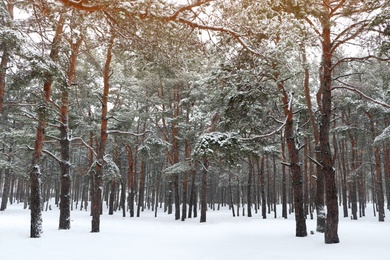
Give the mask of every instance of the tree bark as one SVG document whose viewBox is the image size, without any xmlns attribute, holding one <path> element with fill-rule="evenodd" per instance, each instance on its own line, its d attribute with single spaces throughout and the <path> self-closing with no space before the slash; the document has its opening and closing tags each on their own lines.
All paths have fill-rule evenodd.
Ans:
<svg viewBox="0 0 390 260">
<path fill-rule="evenodd" d="M 134 179 L 133 158 L 133 154 L 130 145 L 126 145 L 126 149 L 128 164 L 128 206 L 130 213 L 130 217 L 134 217 L 134 195 L 135 191 L 133 177 Z"/>
<path fill-rule="evenodd" d="M 208 164 L 208 160 L 206 159 L 204 159 L 203 164 L 202 177 L 201 196 L 201 212 L 200 221 L 201 223 L 206 222 L 207 201 L 207 182 Z"/>
<path fill-rule="evenodd" d="M 332 96 L 331 92 L 332 78 L 332 57 L 331 26 L 331 22 L 329 18 L 328 19 L 324 18 L 322 22 L 322 74 L 321 72 L 322 77 L 320 90 L 321 92 L 321 120 L 319 137 L 320 141 L 320 150 L 322 161 L 323 171 L 325 178 L 325 190 L 327 211 L 325 233 L 325 243 L 329 244 L 332 243 L 339 243 L 338 230 L 338 224 L 339 220 L 338 213 L 338 199 L 336 181 L 336 174 L 332 154 L 330 147 L 330 136 L 329 138 L 332 107 Z M 324 5 L 330 6 L 329 0 L 325 0 Z"/>
<path fill-rule="evenodd" d="M 112 58 L 112 51 L 114 43 L 114 36 L 113 33 L 110 37 L 108 46 L 107 50 L 106 59 L 104 70 L 103 81 L 103 93 L 101 102 L 102 104 L 101 118 L 100 139 L 98 145 L 96 162 L 96 166 L 94 175 L 93 191 L 94 193 L 92 207 L 92 213 L 91 232 L 100 232 L 100 217 L 102 205 L 103 172 L 104 158 L 105 151 L 107 138 L 108 134 L 107 130 L 108 120 L 107 113 L 108 115 L 108 99 L 109 89 L 110 67 L 111 62 Z"/>
<path fill-rule="evenodd" d="M 37 113 L 38 113 L 38 123 L 32 160 L 32 169 L 30 172 L 30 194 L 31 198 L 30 205 L 31 210 L 30 233 L 30 238 L 40 238 L 42 231 L 42 197 L 41 182 L 40 159 L 43 151 L 43 147 L 46 127 L 47 125 L 46 121 L 47 113 L 47 104 L 51 99 L 51 89 L 53 81 L 52 76 L 46 73 L 43 88 L 44 101 L 39 105 Z M 49 56 L 51 60 L 55 62 L 58 58 L 60 39 L 63 29 L 65 20 L 64 16 L 60 16 L 52 43 L 51 48 L 52 48 Z"/>
<path fill-rule="evenodd" d="M 307 236 L 306 220 L 304 207 L 303 184 L 303 177 L 299 159 L 299 150 L 296 144 L 293 121 L 292 96 L 289 96 L 284 87 L 282 82 L 278 84 L 278 88 L 282 95 L 282 101 L 284 109 L 284 114 L 286 117 L 286 123 L 284 132 L 285 136 L 285 140 L 287 145 L 287 149 L 289 153 L 290 164 L 289 162 L 292 175 L 292 179 L 294 198 L 294 203 L 296 226 L 296 237 L 303 237 Z"/>
<path fill-rule="evenodd" d="M 3 188 L 2 199 L 1 204 L 0 211 L 4 211 L 7 207 L 8 200 L 10 191 L 11 181 L 11 172 L 9 168 L 6 168 L 4 172 L 5 177 L 4 180 L 4 184 Z"/>
<path fill-rule="evenodd" d="M 68 86 L 63 86 L 62 92 L 60 114 L 60 127 L 59 125 L 60 133 L 61 161 L 60 160 L 61 177 L 60 208 L 59 229 L 70 229 L 70 210 L 71 206 L 70 195 L 71 190 L 70 167 L 70 145 L 71 137 L 69 133 L 69 89 L 72 85 L 75 75 L 76 63 L 80 45 L 82 41 L 81 37 L 74 43 L 70 41 L 71 49 L 71 53 L 68 71 Z"/>
<path fill-rule="evenodd" d="M 376 183 L 375 188 L 377 197 L 378 217 L 379 222 L 384 222 L 385 215 L 384 206 L 384 198 L 383 183 L 382 178 L 381 163 L 381 159 L 379 145 L 374 145 L 373 149 L 374 149 L 375 168 L 376 178 Z M 370 121 L 370 128 L 373 145 L 376 135 L 375 128 L 375 124 L 374 120 L 369 112 L 365 112 L 368 117 Z"/>
<path fill-rule="evenodd" d="M 141 161 L 141 166 L 140 173 L 138 197 L 137 212 L 137 217 L 140 217 L 141 208 L 143 208 L 145 192 L 145 160 L 143 157 Z"/>
<path fill-rule="evenodd" d="M 61 179 L 60 204 L 59 202 L 60 208 L 59 229 L 70 229 L 70 205 L 71 201 L 70 194 L 71 187 L 70 172 L 70 140 L 68 124 L 68 88 L 64 87 L 62 91 L 62 104 L 60 114 L 60 136 L 61 158 L 60 164 L 61 174 Z"/>
</svg>

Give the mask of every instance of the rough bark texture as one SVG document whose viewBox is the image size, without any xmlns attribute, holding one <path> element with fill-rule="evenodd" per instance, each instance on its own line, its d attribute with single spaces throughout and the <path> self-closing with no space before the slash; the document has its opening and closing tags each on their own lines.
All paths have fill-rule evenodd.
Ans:
<svg viewBox="0 0 390 260">
<path fill-rule="evenodd" d="M 9 59 L 9 54 L 7 50 L 4 50 L 0 63 L 0 114 L 2 113 L 4 104 L 5 86 L 5 84 L 6 70 Z"/>
<path fill-rule="evenodd" d="M 126 148 L 127 157 L 128 161 L 128 206 L 130 213 L 130 217 L 134 217 L 134 194 L 135 190 L 133 178 L 134 169 L 133 168 L 133 154 L 130 145 L 127 145 Z"/>
<path fill-rule="evenodd" d="M 108 103 L 109 85 L 110 67 L 112 56 L 112 50 L 114 42 L 114 36 L 111 34 L 110 38 L 106 56 L 106 60 L 104 70 L 104 75 L 103 80 L 104 80 L 102 100 L 101 123 L 100 135 L 100 139 L 98 145 L 96 163 L 96 168 L 94 174 L 93 193 L 94 191 L 93 199 L 92 208 L 92 212 L 91 232 L 100 232 L 100 218 L 102 203 L 103 168 L 104 162 L 104 157 L 108 132 L 107 134 L 108 118 L 107 116 L 108 112 Z"/>
<path fill-rule="evenodd" d="M 203 162 L 202 178 L 201 189 L 201 212 L 200 221 L 201 223 L 206 222 L 207 201 L 207 178 L 208 166 L 208 162 L 206 158 Z"/>
<path fill-rule="evenodd" d="M 315 157 L 318 162 L 320 159 L 320 154 L 317 149 L 319 145 L 319 131 L 315 121 L 316 121 L 314 113 L 312 107 L 309 84 L 309 70 L 306 65 L 307 61 L 306 51 L 304 47 L 302 47 L 302 61 L 305 67 L 304 72 L 305 77 L 304 78 L 304 86 L 305 100 L 307 105 L 314 136 L 315 146 Z M 325 201 L 324 192 L 324 177 L 322 169 L 316 166 L 316 195 L 315 200 L 317 216 L 317 224 L 316 231 L 321 233 L 325 232 L 325 212 L 324 207 Z M 322 104 L 318 104 L 320 108 Z"/>
<path fill-rule="evenodd" d="M 60 165 L 61 173 L 61 177 L 60 208 L 59 229 L 70 229 L 70 219 L 71 201 L 70 194 L 71 190 L 70 167 L 70 146 L 69 121 L 69 89 L 72 85 L 75 75 L 76 63 L 80 45 L 81 45 L 82 39 L 80 38 L 74 43 L 70 42 L 71 48 L 71 53 L 68 71 L 68 86 L 64 86 L 62 90 L 61 106 L 60 113 L 60 136 L 61 158 Z"/>
<path fill-rule="evenodd" d="M 3 54 L 1 58 L 0 65 L 0 115 L 3 111 L 4 104 L 5 86 L 6 70 L 7 68 L 10 56 L 9 49 L 8 51 L 6 46 L 4 50 L 3 49 Z M 10 20 L 14 20 L 14 0 L 10 0 L 3 3 L 6 7 L 9 15 Z M 11 22 L 6 22 L 5 26 L 12 26 Z"/>
<path fill-rule="evenodd" d="M 7 207 L 8 199 L 10 191 L 11 181 L 11 173 L 9 168 L 6 168 L 4 172 L 5 177 L 4 180 L 4 184 L 3 188 L 2 199 L 1 204 L 0 211 L 4 211 Z"/>
<path fill-rule="evenodd" d="M 377 197 L 378 217 L 379 222 L 384 222 L 385 215 L 384 206 L 384 196 L 381 166 L 381 161 L 380 150 L 378 145 L 374 145 L 373 149 L 374 149 L 375 168 L 376 178 L 375 188 Z M 367 115 L 370 121 L 370 128 L 373 144 L 376 136 L 375 128 L 375 124 L 374 120 L 369 112 L 366 112 Z"/>
<path fill-rule="evenodd" d="M 60 120 L 61 118 L 60 129 L 60 135 L 61 157 L 60 165 L 61 173 L 61 181 L 60 204 L 60 208 L 59 229 L 70 229 L 70 205 L 71 201 L 70 194 L 71 187 L 70 172 L 70 140 L 68 124 L 68 88 L 64 87 L 62 94 L 62 100 L 61 113 Z"/>
<path fill-rule="evenodd" d="M 303 184 L 303 177 L 299 159 L 299 150 L 296 144 L 293 121 L 293 115 L 292 102 L 290 99 L 293 97 L 288 95 L 284 88 L 283 83 L 279 83 L 278 86 L 279 91 L 282 93 L 282 101 L 284 109 L 284 113 L 287 119 L 284 132 L 285 136 L 285 140 L 287 145 L 287 149 L 289 153 L 290 164 L 289 162 L 292 175 L 292 179 L 294 198 L 294 205 L 296 225 L 296 237 L 303 237 L 307 236 L 306 220 L 304 207 Z"/>
<path fill-rule="evenodd" d="M 332 110 L 332 96 L 331 92 L 332 76 L 332 48 L 331 39 L 330 20 L 323 19 L 322 24 L 323 31 L 322 32 L 322 60 L 323 72 L 322 70 L 321 103 L 322 107 L 321 114 L 321 120 L 319 137 L 320 139 L 320 150 L 325 181 L 325 188 L 327 212 L 325 232 L 325 243 L 329 244 L 332 243 L 339 243 L 338 230 L 339 217 L 338 216 L 338 199 L 336 181 L 336 174 L 332 154 L 330 147 L 330 124 L 332 116 L 331 114 Z"/>
<path fill-rule="evenodd" d="M 42 153 L 46 128 L 47 104 L 51 98 L 51 89 L 53 81 L 52 76 L 48 74 L 44 76 L 46 80 L 43 87 L 44 102 L 40 104 L 37 112 L 38 114 L 38 123 L 35 141 L 34 150 L 32 161 L 32 169 L 30 173 L 30 186 L 31 194 L 30 192 L 31 199 L 30 206 L 31 210 L 30 237 L 37 238 L 41 236 L 42 228 L 42 218 L 41 209 L 42 205 L 41 184 L 40 158 Z M 54 37 L 52 43 L 52 48 L 50 53 L 50 57 L 53 61 L 57 61 L 58 57 L 60 39 L 63 29 L 65 20 L 63 16 L 60 16 Z"/>
<path fill-rule="evenodd" d="M 139 190 L 137 210 L 137 217 L 140 217 L 140 213 L 142 208 L 143 208 L 144 201 L 145 187 L 145 160 L 146 159 L 142 158 L 141 163 L 140 173 L 139 184 Z"/>
</svg>

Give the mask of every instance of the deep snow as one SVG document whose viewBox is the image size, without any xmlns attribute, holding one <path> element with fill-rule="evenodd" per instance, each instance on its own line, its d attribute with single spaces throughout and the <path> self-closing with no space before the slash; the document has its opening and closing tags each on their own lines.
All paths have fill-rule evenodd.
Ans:
<svg viewBox="0 0 390 260">
<path fill-rule="evenodd" d="M 168 215 L 159 209 L 157 218 L 154 217 L 154 212 L 146 210 L 142 213 L 140 218 L 123 217 L 120 211 L 111 216 L 105 211 L 101 218 L 101 233 L 90 233 L 91 218 L 89 212 L 76 210 L 71 212 L 71 229 L 66 231 L 58 230 L 59 209 L 55 208 L 51 211 L 43 212 L 43 233 L 41 238 L 29 239 L 30 211 L 22 209 L 23 204 L 12 204 L 4 211 L 0 212 L 0 260 L 17 259 L 67 259 L 175 259 L 313 259 L 317 260 L 324 259 L 390 259 L 390 222 L 379 223 L 372 213 L 372 205 L 367 207 L 367 216 L 356 221 L 346 218 L 340 218 L 339 231 L 340 243 L 331 245 L 324 244 L 323 234 L 317 233 L 310 235 L 310 231 L 315 230 L 315 220 L 306 220 L 309 234 L 306 238 L 298 238 L 294 236 L 295 225 L 293 214 L 286 220 L 281 218 L 273 219 L 273 212 L 264 221 L 259 214 L 251 218 L 241 216 L 233 218 L 231 212 L 226 208 L 216 211 L 208 210 L 206 223 L 199 223 L 199 219 L 188 219 L 184 222 L 174 220 L 174 215 Z"/>
</svg>

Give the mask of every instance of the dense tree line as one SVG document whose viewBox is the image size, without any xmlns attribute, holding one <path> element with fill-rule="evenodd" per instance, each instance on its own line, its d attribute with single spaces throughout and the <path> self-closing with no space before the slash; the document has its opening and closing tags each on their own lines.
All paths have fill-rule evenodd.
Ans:
<svg viewBox="0 0 390 260">
<path fill-rule="evenodd" d="M 265 219 L 272 211 L 275 217 L 294 214 L 296 222 L 296 236 L 307 236 L 306 219 L 317 217 L 317 232 L 325 232 L 325 243 L 338 243 L 339 205 L 343 210 L 343 216 L 354 220 L 364 217 L 368 202 L 372 202 L 379 221 L 384 221 L 386 209 L 390 209 L 390 112 L 390 76 L 388 63 L 389 5 L 384 1 L 209 1 L 110 1 L 97 4 L 93 1 L 20 1 L 6 0 L 0 4 L 1 25 L 0 34 L 0 87 L 1 137 L 0 178 L 1 210 L 6 210 L 8 203 L 23 203 L 31 212 L 31 237 L 40 237 L 42 230 L 42 210 L 48 210 L 52 204 L 60 208 L 59 229 L 70 229 L 71 209 L 90 210 L 92 218 L 91 232 L 100 232 L 100 216 L 105 206 L 110 214 L 121 210 L 123 216 L 140 217 L 145 209 L 173 214 L 175 220 L 198 217 L 205 223 L 207 211 L 229 206 L 233 216 L 261 214 Z M 277 204 L 282 204 L 282 212 L 277 212 Z"/>
</svg>

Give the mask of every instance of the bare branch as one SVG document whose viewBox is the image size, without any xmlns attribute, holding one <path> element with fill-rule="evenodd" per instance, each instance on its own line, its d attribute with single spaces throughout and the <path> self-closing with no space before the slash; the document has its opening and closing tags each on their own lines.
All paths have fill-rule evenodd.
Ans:
<svg viewBox="0 0 390 260">
<path fill-rule="evenodd" d="M 318 166 L 322 169 L 324 169 L 324 166 L 319 162 L 313 158 L 308 155 L 307 156 L 308 158 Z"/>
<path fill-rule="evenodd" d="M 347 83 L 343 82 L 339 80 L 336 81 L 339 82 L 345 86 L 337 86 L 332 88 L 331 90 L 338 89 L 345 89 L 349 90 L 358 94 L 362 97 L 372 102 L 382 106 L 386 108 L 390 108 L 390 105 L 381 101 L 376 100 L 369 96 L 365 94 L 361 91 L 357 89 L 353 86 Z"/>
<path fill-rule="evenodd" d="M 322 34 L 320 32 L 311 20 L 307 17 L 305 17 L 305 21 L 308 22 L 308 23 L 313 29 L 317 35 L 317 36 L 321 36 Z"/>
<path fill-rule="evenodd" d="M 332 44 L 331 53 L 334 53 L 337 48 L 341 45 L 357 37 L 360 33 L 364 31 L 365 28 L 369 25 L 369 21 L 365 20 L 357 23 L 355 23 L 351 25 L 346 28 L 341 32 L 340 32 L 334 40 Z M 356 31 L 349 36 L 343 39 L 340 38 L 342 37 L 355 27 L 358 27 L 356 26 L 360 26 Z"/>
<path fill-rule="evenodd" d="M 134 136 L 138 137 L 136 136 L 143 136 L 148 133 L 151 133 L 151 131 L 146 131 L 143 133 L 138 134 L 131 132 L 122 131 L 116 130 L 109 130 L 108 129 L 107 134 L 121 134 Z"/>
<path fill-rule="evenodd" d="M 281 161 L 281 164 L 288 167 L 291 167 L 291 164 L 286 162 Z"/>
<path fill-rule="evenodd" d="M 334 15 L 334 14 L 337 10 L 343 6 L 346 1 L 347 0 L 343 0 L 341 1 L 340 1 L 338 5 L 336 7 L 332 8 L 331 9 L 330 16 Z"/>
<path fill-rule="evenodd" d="M 283 129 L 283 128 L 287 123 L 288 117 L 286 117 L 286 118 L 282 125 L 273 131 L 269 133 L 261 135 L 256 135 L 252 137 L 248 138 L 243 138 L 239 140 L 246 141 L 252 141 L 257 139 L 266 138 L 264 137 L 269 137 L 277 133 Z"/>
<path fill-rule="evenodd" d="M 96 157 L 97 155 L 97 154 L 94 149 L 94 148 L 90 146 L 80 137 L 74 137 L 76 138 L 73 138 L 69 141 L 73 142 L 71 141 L 81 141 L 82 144 L 93 152 Z"/>
<path fill-rule="evenodd" d="M 57 161 L 57 162 L 61 163 L 64 162 L 55 155 L 47 150 L 43 149 L 42 152 L 48 155 Z M 27 145 L 26 144 L 27 149 L 31 151 L 34 151 L 34 148 L 30 147 Z"/>
<path fill-rule="evenodd" d="M 370 59 L 375 59 L 381 61 L 385 61 L 385 62 L 390 60 L 390 58 L 383 58 L 373 55 L 367 55 L 369 56 L 357 57 L 347 57 L 339 60 L 332 66 L 331 70 L 332 70 L 338 66 L 340 64 L 344 62 L 359 61 L 366 61 Z"/>
<path fill-rule="evenodd" d="M 80 10 L 88 12 L 93 12 L 105 10 L 107 7 L 107 5 L 102 5 L 104 4 L 98 5 L 100 4 L 93 5 L 89 5 L 84 3 L 84 1 L 80 0 L 81 1 L 65 0 L 58 0 L 61 2 L 66 6 L 74 8 Z"/>
<path fill-rule="evenodd" d="M 198 7 L 202 5 L 206 4 L 213 1 L 214 0 L 205 0 L 203 1 L 197 1 L 193 4 L 191 5 L 187 5 L 180 8 L 171 16 L 167 19 L 171 20 L 169 21 L 176 20 L 179 14 L 184 12 L 187 11 L 191 11 L 193 8 Z"/>
</svg>

